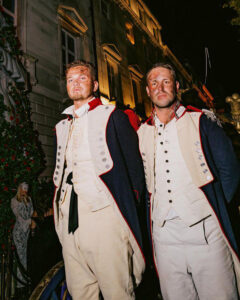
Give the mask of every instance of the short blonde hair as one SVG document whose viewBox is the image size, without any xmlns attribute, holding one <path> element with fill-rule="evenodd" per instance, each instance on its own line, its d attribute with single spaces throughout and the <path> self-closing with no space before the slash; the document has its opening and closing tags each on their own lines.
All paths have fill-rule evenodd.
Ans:
<svg viewBox="0 0 240 300">
<path fill-rule="evenodd" d="M 177 79 L 176 72 L 174 68 L 171 64 L 163 62 L 159 62 L 159 63 L 154 64 L 147 73 L 146 76 L 146 82 L 148 82 L 148 77 L 151 71 L 156 68 L 160 67 L 170 70 L 171 73 L 173 77 L 173 79 L 176 83 Z"/>
<path fill-rule="evenodd" d="M 83 66 L 88 68 L 90 71 L 92 78 L 93 81 L 97 80 L 96 79 L 96 70 L 93 64 L 90 62 L 83 60 L 77 60 L 73 62 L 72 62 L 68 64 L 67 63 L 65 74 L 66 77 L 68 72 L 68 71 L 72 68 L 79 66 Z"/>
</svg>

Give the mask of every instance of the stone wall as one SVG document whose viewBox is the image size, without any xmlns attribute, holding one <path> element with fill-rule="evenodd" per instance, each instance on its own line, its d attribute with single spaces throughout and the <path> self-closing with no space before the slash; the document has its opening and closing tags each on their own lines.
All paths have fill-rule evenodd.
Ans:
<svg viewBox="0 0 240 300">
<path fill-rule="evenodd" d="M 60 36 L 61 23 L 59 19 L 58 10 L 59 5 L 63 5 L 75 8 L 86 24 L 88 28 L 85 34 L 75 34 L 76 42 L 76 51 L 78 59 L 85 59 L 94 62 L 94 58 L 92 40 L 92 24 L 90 6 L 89 1 L 56 1 L 58 0 L 49 1 L 43 0 L 33 1 L 24 0 L 19 2 L 19 11 L 18 34 L 24 54 L 23 58 L 24 64 L 30 75 L 31 89 L 30 98 L 32 110 L 32 120 L 34 123 L 34 127 L 38 130 L 42 144 L 46 157 L 47 166 L 42 176 L 51 176 L 54 165 L 54 129 L 55 125 L 61 118 L 61 112 L 66 105 L 67 96 L 65 88 L 65 81 L 61 66 L 61 34 Z"/>
</svg>

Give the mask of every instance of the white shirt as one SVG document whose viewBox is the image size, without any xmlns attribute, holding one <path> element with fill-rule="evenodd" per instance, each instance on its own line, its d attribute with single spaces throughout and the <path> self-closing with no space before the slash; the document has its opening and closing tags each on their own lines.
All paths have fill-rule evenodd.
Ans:
<svg viewBox="0 0 240 300">
<path fill-rule="evenodd" d="M 67 168 L 69 171 L 72 170 L 73 176 L 72 180 L 74 189 L 78 196 L 78 201 L 85 201 L 90 207 L 92 211 L 95 211 L 103 208 L 111 204 L 111 202 L 105 193 L 102 187 L 102 183 L 96 174 L 92 158 L 89 146 L 88 137 L 88 122 L 87 113 L 89 108 L 89 104 L 85 104 L 79 109 L 73 112 L 81 117 L 74 118 L 71 126 L 69 140 L 67 146 L 66 154 Z"/>
<path fill-rule="evenodd" d="M 183 158 L 179 144 L 176 125 L 177 119 L 174 117 L 170 122 L 165 125 L 155 116 L 155 172 L 155 194 L 154 198 L 152 220 L 162 225 L 164 220 L 168 220 L 183 215 L 181 201 L 185 206 L 188 202 L 188 198 L 191 197 L 193 202 L 195 196 L 197 199 L 201 198 L 206 201 L 203 192 L 194 185 L 189 171 Z"/>
<path fill-rule="evenodd" d="M 73 105 L 65 109 L 62 113 L 63 114 L 64 114 L 80 117 L 87 113 L 88 112 L 90 107 L 88 103 L 91 101 L 96 98 L 94 97 L 92 98 L 86 103 L 79 108 L 77 109 L 76 110 L 74 105 Z"/>
</svg>

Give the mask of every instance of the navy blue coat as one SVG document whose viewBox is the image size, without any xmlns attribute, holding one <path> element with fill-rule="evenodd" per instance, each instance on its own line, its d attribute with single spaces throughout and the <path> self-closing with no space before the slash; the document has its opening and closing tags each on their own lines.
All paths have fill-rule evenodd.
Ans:
<svg viewBox="0 0 240 300">
<path fill-rule="evenodd" d="M 107 127 L 106 136 L 107 143 L 113 162 L 113 168 L 107 173 L 100 176 L 108 187 L 112 194 L 120 210 L 131 229 L 140 247 L 142 248 L 142 240 L 140 226 L 138 219 L 138 215 L 140 214 L 140 208 L 145 196 L 145 179 L 143 165 L 138 144 L 138 138 L 136 133 L 130 124 L 127 116 L 121 110 L 115 110 L 110 116 Z"/>
<path fill-rule="evenodd" d="M 217 123 L 209 119 L 203 114 L 200 120 L 200 132 L 204 154 L 212 173 L 214 177 L 214 181 L 202 187 L 202 190 L 206 195 L 219 220 L 223 230 L 232 247 L 239 257 L 239 249 L 233 231 L 228 211 L 228 206 L 234 198 L 236 192 L 239 186 L 240 174 L 240 166 L 235 154 L 230 140 L 226 135 L 222 128 L 217 125 Z"/>
<path fill-rule="evenodd" d="M 135 131 L 131 125 L 126 114 L 120 110 L 115 109 L 111 114 L 107 123 L 106 132 L 106 141 L 113 163 L 113 168 L 109 171 L 101 175 L 100 177 L 105 184 L 107 186 L 120 210 L 123 217 L 128 224 L 130 229 L 134 236 L 143 254 L 143 245 L 140 222 L 139 223 L 139 218 L 142 213 L 142 207 L 145 200 L 146 191 L 144 170 L 142 160 L 139 149 L 138 141 L 138 137 Z M 72 116 L 68 115 L 68 120 L 72 120 Z"/>
</svg>

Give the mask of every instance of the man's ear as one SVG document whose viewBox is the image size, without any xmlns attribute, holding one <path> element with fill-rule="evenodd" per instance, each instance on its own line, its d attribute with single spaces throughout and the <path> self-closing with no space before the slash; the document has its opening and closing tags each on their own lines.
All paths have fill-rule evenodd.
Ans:
<svg viewBox="0 0 240 300">
<path fill-rule="evenodd" d="M 148 86 L 146 86 L 146 90 L 148 97 L 150 95 Z"/>
<path fill-rule="evenodd" d="M 98 81 L 95 80 L 93 83 L 93 92 L 96 92 L 97 91 L 99 86 Z"/>
<path fill-rule="evenodd" d="M 177 80 L 176 82 L 176 93 L 177 93 L 180 87 L 180 84 Z"/>
</svg>

